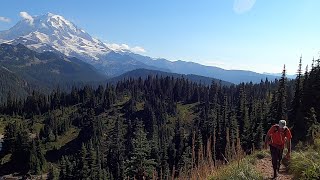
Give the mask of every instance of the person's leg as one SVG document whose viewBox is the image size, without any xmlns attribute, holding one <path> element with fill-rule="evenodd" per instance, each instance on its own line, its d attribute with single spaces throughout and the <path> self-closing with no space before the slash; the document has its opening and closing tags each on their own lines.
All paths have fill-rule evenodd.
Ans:
<svg viewBox="0 0 320 180">
<path fill-rule="evenodd" d="M 277 177 L 277 169 L 278 161 L 277 163 L 278 157 L 278 153 L 276 148 L 270 145 L 270 149 L 272 160 L 272 164 L 274 173 L 274 177 Z"/>
<path fill-rule="evenodd" d="M 283 149 L 278 149 L 278 164 L 277 169 L 279 173 L 282 157 L 283 153 Z"/>
</svg>

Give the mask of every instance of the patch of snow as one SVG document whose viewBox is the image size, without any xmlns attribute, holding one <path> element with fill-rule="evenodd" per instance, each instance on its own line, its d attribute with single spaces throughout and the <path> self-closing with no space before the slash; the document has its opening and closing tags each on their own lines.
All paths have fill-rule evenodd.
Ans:
<svg viewBox="0 0 320 180">
<path fill-rule="evenodd" d="M 58 69 L 52 69 L 51 72 L 56 74 L 60 74 L 60 70 Z"/>
<path fill-rule="evenodd" d="M 68 58 L 64 58 L 64 61 L 71 62 Z"/>
<path fill-rule="evenodd" d="M 44 23 L 41 23 L 42 27 L 47 28 L 49 27 Z"/>
<path fill-rule="evenodd" d="M 1 66 L 2 68 L 11 73 L 13 73 L 13 72 L 6 68 L 7 67 Z"/>
</svg>

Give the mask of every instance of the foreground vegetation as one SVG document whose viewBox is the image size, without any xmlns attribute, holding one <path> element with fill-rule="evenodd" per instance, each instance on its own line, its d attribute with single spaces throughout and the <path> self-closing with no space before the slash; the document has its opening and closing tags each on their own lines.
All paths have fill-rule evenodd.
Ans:
<svg viewBox="0 0 320 180">
<path fill-rule="evenodd" d="M 300 143 L 293 149 L 296 149 L 292 152 L 290 161 L 286 165 L 285 163 L 286 170 L 289 174 L 293 175 L 293 179 L 303 179 L 307 180 L 314 179 L 320 179 L 320 139 L 316 138 L 310 143 Z M 205 176 L 204 174 L 205 179 L 218 180 L 236 179 L 240 180 L 251 179 L 262 179 L 266 178 L 261 175 L 257 170 L 255 166 L 257 159 L 262 159 L 266 157 L 271 158 L 268 151 L 264 150 L 265 151 L 258 151 L 252 155 L 246 157 L 240 160 L 236 160 L 230 163 L 219 168 L 212 169 L 209 173 L 207 170 Z M 271 166 L 271 163 L 268 164 Z"/>
<path fill-rule="evenodd" d="M 263 179 L 263 176 L 258 172 L 256 170 L 254 165 L 255 165 L 257 157 L 256 154 L 247 157 L 238 161 L 235 161 L 226 166 L 219 168 L 210 175 L 209 179 L 212 180 L 230 180 L 228 179 L 239 180 L 254 179 L 256 180 Z"/>
<path fill-rule="evenodd" d="M 292 157 L 289 166 L 289 173 L 290 171 L 294 175 L 296 179 L 320 179 L 320 139 L 318 138 L 319 139 L 315 139 L 314 143 L 311 145 L 304 147 L 298 147 L 298 148 L 292 155 Z"/>
</svg>

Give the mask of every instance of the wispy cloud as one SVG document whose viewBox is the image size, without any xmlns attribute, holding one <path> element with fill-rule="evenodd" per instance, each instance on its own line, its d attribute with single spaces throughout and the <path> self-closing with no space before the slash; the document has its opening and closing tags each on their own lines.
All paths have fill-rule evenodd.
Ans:
<svg viewBox="0 0 320 180">
<path fill-rule="evenodd" d="M 233 9 L 235 13 L 240 14 L 250 11 L 253 7 L 256 1 L 257 0 L 234 0 Z"/>
<path fill-rule="evenodd" d="M 227 61 L 220 61 L 214 60 L 216 61 L 209 60 L 207 61 L 202 61 L 201 63 L 205 65 L 218 67 L 229 70 L 232 69 L 241 69 L 240 67 L 232 63 L 228 63 Z"/>
<path fill-rule="evenodd" d="M 145 49 L 139 46 L 134 46 L 136 47 L 131 48 L 131 51 L 135 52 L 139 53 L 137 52 L 144 53 L 147 51 Z"/>
<path fill-rule="evenodd" d="M 29 21 L 30 25 L 33 25 L 33 21 L 34 21 L 33 17 L 26 12 L 20 12 L 20 16 L 24 19 L 28 21 Z"/>
<path fill-rule="evenodd" d="M 7 22 L 7 23 L 11 21 L 9 18 L 0 16 L 0 22 Z"/>
<path fill-rule="evenodd" d="M 144 53 L 147 51 L 144 48 L 139 46 L 131 47 L 129 45 L 125 44 L 117 44 L 113 43 L 111 44 L 106 44 L 108 48 L 109 48 L 115 51 L 130 51 L 136 53 Z"/>
</svg>

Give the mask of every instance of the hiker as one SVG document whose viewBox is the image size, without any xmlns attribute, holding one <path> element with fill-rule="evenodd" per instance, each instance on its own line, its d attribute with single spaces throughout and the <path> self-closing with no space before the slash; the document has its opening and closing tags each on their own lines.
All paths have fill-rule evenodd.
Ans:
<svg viewBox="0 0 320 180">
<path fill-rule="evenodd" d="M 276 178 L 279 171 L 283 153 L 284 147 L 285 149 L 285 144 L 287 144 L 288 153 L 286 154 L 286 158 L 290 159 L 291 149 L 291 140 L 292 136 L 290 130 L 286 125 L 286 121 L 284 120 L 280 120 L 279 123 L 272 126 L 267 133 L 265 140 L 265 148 L 267 148 L 268 143 L 269 145 L 272 158 L 272 164 L 274 172 L 274 178 Z"/>
</svg>

